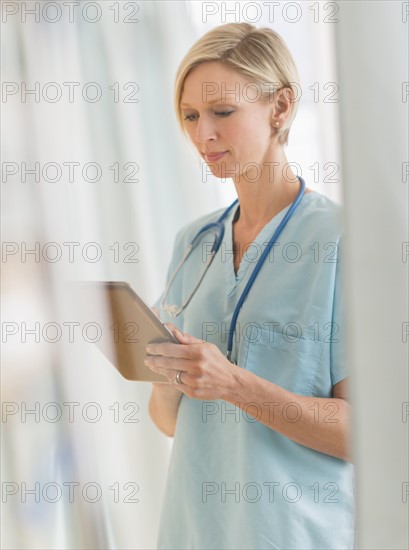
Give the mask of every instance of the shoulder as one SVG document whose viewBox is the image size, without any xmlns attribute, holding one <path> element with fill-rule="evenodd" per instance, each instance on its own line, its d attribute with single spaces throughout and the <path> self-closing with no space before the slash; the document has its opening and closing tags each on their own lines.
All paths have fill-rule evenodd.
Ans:
<svg viewBox="0 0 409 550">
<path fill-rule="evenodd" d="M 338 241 L 344 232 L 343 210 L 343 206 L 317 191 L 313 191 L 304 196 L 306 200 L 300 213 L 300 219 L 301 229 L 304 234 L 308 233 L 311 238 L 315 236 L 321 240 L 324 238 Z"/>
<path fill-rule="evenodd" d="M 316 191 L 313 191 L 309 193 L 303 198 L 307 199 L 306 204 L 304 210 L 310 216 L 313 212 L 316 216 L 320 216 L 320 219 L 336 219 L 342 216 L 342 212 L 343 208 L 342 205 L 332 200 L 328 197 Z"/>
</svg>

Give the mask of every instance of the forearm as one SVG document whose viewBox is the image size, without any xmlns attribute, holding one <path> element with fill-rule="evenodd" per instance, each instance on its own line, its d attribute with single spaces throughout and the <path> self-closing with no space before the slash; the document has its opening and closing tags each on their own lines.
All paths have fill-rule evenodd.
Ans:
<svg viewBox="0 0 409 550">
<path fill-rule="evenodd" d="M 153 387 L 149 403 L 149 413 L 153 421 L 159 429 L 169 437 L 173 437 L 175 430 L 178 410 L 181 398 L 183 394 L 179 391 L 173 388 L 170 384 L 153 384 Z"/>
<path fill-rule="evenodd" d="M 350 405 L 345 399 L 335 398 L 322 398 L 299 395 L 291 392 L 244 369 L 239 367 L 236 372 L 234 385 L 227 390 L 224 400 L 234 404 L 270 428 L 302 445 L 323 453 L 339 458 L 346 461 L 350 461 L 349 439 L 349 423 Z"/>
</svg>

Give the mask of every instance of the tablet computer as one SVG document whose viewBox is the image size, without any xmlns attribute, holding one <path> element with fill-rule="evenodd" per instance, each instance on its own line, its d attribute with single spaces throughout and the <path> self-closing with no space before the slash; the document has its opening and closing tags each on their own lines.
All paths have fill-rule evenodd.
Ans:
<svg viewBox="0 0 409 550">
<path fill-rule="evenodd" d="M 94 334 L 94 343 L 114 366 L 124 378 L 134 381 L 159 382 L 170 383 L 166 377 L 150 370 L 144 363 L 146 352 L 146 346 L 151 342 L 166 342 L 179 343 L 174 336 L 164 325 L 151 309 L 126 282 L 83 281 L 70 284 L 74 291 L 75 309 L 81 317 L 82 322 L 92 327 L 88 332 Z"/>
</svg>

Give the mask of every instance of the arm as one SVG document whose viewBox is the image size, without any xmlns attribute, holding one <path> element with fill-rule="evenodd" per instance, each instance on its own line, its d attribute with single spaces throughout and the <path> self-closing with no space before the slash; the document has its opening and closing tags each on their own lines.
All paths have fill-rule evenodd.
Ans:
<svg viewBox="0 0 409 550">
<path fill-rule="evenodd" d="M 149 414 L 156 426 L 166 435 L 170 437 L 174 436 L 177 414 L 181 398 L 183 394 L 179 391 L 175 389 L 170 385 L 165 383 L 153 383 L 153 388 L 149 403 Z"/>
<path fill-rule="evenodd" d="M 174 436 L 178 410 L 181 398 L 183 394 L 174 388 L 171 384 L 161 383 L 152 383 L 153 387 L 149 402 L 148 410 L 151 418 L 157 427 L 166 435 L 170 437 Z M 159 310 L 153 307 L 151 309 L 160 320 Z M 171 323 L 165 325 L 173 332 L 175 328 Z"/>
<path fill-rule="evenodd" d="M 286 390 L 271 382 L 267 381 L 244 369 L 238 369 L 235 373 L 236 382 L 224 398 L 228 402 L 234 404 L 253 416 L 261 423 L 302 445 L 345 461 L 351 461 L 349 445 L 349 426 L 350 406 L 346 398 L 347 379 L 342 380 L 333 386 L 333 398 L 322 398 L 299 395 Z M 258 405 L 257 409 L 251 403 Z"/>
<path fill-rule="evenodd" d="M 349 440 L 349 422 L 350 406 L 346 399 L 346 390 L 347 378 L 342 380 L 333 386 L 333 398 L 297 395 L 249 371 L 231 363 L 221 353 L 216 345 L 202 341 L 191 335 L 183 334 L 178 337 L 183 346 L 170 343 L 149 344 L 149 367 L 155 372 L 168 376 L 171 371 L 182 369 L 181 382 L 176 388 L 191 398 L 206 400 L 222 399 L 239 407 L 263 424 L 302 445 L 345 461 L 350 461 Z"/>
</svg>

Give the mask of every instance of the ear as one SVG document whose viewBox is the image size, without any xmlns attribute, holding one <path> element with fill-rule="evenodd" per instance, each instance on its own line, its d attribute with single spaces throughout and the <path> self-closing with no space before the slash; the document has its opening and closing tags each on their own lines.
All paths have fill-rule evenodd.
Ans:
<svg viewBox="0 0 409 550">
<path fill-rule="evenodd" d="M 272 127 L 276 129 L 282 127 L 291 114 L 293 107 L 294 97 L 293 90 L 289 87 L 281 87 L 276 93 L 274 103 L 274 108 L 272 118 Z M 280 124 L 275 124 L 278 122 Z"/>
</svg>

